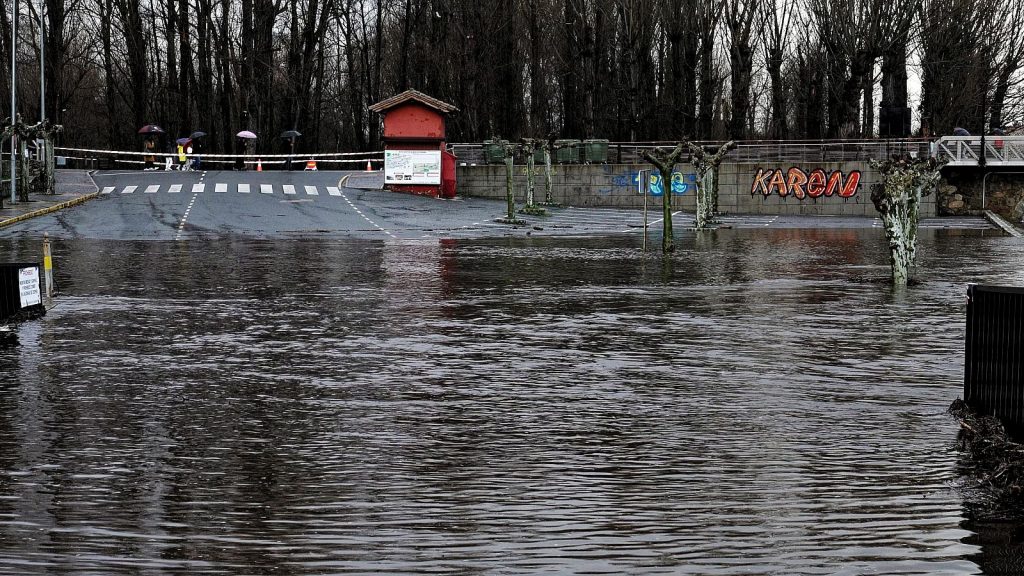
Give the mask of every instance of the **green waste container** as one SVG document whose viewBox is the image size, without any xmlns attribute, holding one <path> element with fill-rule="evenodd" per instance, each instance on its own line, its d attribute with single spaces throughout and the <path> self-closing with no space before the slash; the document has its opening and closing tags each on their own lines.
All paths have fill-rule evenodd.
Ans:
<svg viewBox="0 0 1024 576">
<path fill-rule="evenodd" d="M 606 163 L 608 157 L 609 141 L 605 139 L 593 139 L 589 140 L 585 140 L 583 144 L 584 152 L 584 161 L 587 163 Z"/>
<path fill-rule="evenodd" d="M 484 140 L 484 162 L 490 164 L 499 164 L 504 163 L 505 154 L 504 147 L 504 141 L 500 140 Z"/>
<path fill-rule="evenodd" d="M 555 158 L 557 163 L 581 163 L 581 142 L 578 140 L 555 140 L 556 151 Z"/>
</svg>

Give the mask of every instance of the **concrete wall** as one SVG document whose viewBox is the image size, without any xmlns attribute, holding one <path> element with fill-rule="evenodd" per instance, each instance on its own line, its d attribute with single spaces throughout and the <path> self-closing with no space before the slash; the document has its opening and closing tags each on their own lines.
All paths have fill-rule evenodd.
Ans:
<svg viewBox="0 0 1024 576">
<path fill-rule="evenodd" d="M 843 198 L 838 195 L 799 199 L 791 195 L 781 196 L 774 187 L 766 197 L 761 190 L 751 193 L 759 170 L 781 169 L 786 176 L 792 166 L 788 164 L 773 165 L 745 163 L 723 163 L 720 173 L 719 209 L 722 214 L 813 215 L 875 216 L 877 212 L 870 200 L 870 186 L 878 181 L 878 176 L 865 162 L 811 164 L 795 166 L 808 173 L 819 168 L 828 174 L 838 170 L 846 177 L 855 169 L 861 172 L 860 183 L 852 197 Z M 650 166 L 618 164 L 595 164 L 591 165 L 555 165 L 553 200 L 560 204 L 572 206 L 639 208 L 643 206 L 643 197 L 637 193 L 637 172 Z M 505 165 L 458 165 L 458 193 L 465 196 L 505 198 Z M 692 185 L 685 195 L 674 197 L 673 205 L 678 209 L 690 212 L 695 211 L 695 195 Z M 517 201 L 522 202 L 525 196 L 525 166 L 515 166 L 515 190 Z M 922 216 L 928 217 L 936 215 L 935 194 L 922 199 Z M 545 199 L 543 167 L 539 165 L 536 180 L 536 198 L 539 203 Z M 676 170 L 686 175 L 695 172 L 689 164 L 679 164 Z M 649 205 L 660 205 L 661 197 L 649 197 Z"/>
</svg>

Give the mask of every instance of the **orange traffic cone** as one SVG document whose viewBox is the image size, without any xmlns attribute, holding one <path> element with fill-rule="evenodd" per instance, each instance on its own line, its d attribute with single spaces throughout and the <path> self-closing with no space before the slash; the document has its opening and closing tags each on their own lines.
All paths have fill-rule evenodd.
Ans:
<svg viewBox="0 0 1024 576">
<path fill-rule="evenodd" d="M 262 166 L 261 159 L 258 159 L 257 168 L 257 172 L 262 172 Z"/>
<path fill-rule="evenodd" d="M 372 170 L 372 165 L 370 160 L 368 160 L 366 166 L 366 170 L 367 172 L 371 172 Z"/>
</svg>

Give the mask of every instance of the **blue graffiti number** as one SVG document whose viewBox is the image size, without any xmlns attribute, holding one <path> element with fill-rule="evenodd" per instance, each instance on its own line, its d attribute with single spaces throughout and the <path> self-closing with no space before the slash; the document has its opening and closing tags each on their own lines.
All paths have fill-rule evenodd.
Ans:
<svg viewBox="0 0 1024 576">
<path fill-rule="evenodd" d="M 696 185 L 696 174 L 683 174 L 679 172 L 673 172 L 671 182 L 671 192 L 675 195 L 684 195 L 690 191 L 691 187 Z M 662 196 L 664 193 L 664 186 L 663 179 L 658 171 L 651 172 L 648 188 L 651 196 Z M 638 182 L 639 175 L 634 177 L 634 183 Z"/>
</svg>

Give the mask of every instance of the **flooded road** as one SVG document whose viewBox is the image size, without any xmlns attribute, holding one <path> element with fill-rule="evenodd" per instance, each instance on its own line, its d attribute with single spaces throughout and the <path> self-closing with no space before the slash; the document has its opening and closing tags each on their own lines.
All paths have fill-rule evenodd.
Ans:
<svg viewBox="0 0 1024 576">
<path fill-rule="evenodd" d="M 674 257 L 642 256 L 637 237 L 512 239 L 407 242 L 321 241 L 122 242 L 67 240 L 54 243 L 60 303 L 44 319 L 19 326 L 19 343 L 0 352 L 0 574 L 634 573 L 639 574 L 975 574 L 1019 563 L 996 532 L 973 521 L 956 477 L 955 422 L 943 412 L 962 389 L 966 283 L 1024 284 L 1024 244 L 989 232 L 922 230 L 919 285 L 893 292 L 881 233 L 871 230 L 722 230 L 704 235 L 681 234 Z M 36 242 L 8 240 L 13 260 L 38 260 Z"/>
</svg>

